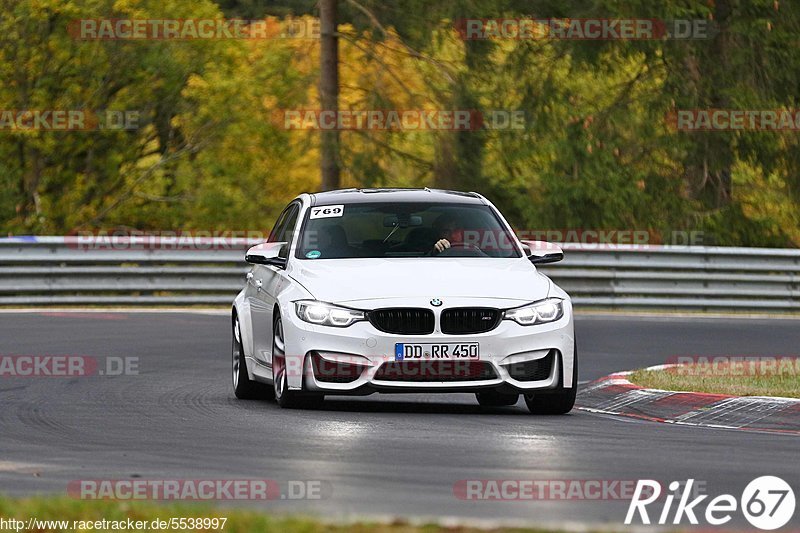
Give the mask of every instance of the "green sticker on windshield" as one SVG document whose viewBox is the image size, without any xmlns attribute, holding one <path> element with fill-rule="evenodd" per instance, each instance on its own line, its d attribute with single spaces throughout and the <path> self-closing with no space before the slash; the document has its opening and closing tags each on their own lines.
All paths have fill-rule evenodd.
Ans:
<svg viewBox="0 0 800 533">
<path fill-rule="evenodd" d="M 314 250 L 310 251 L 305 254 L 306 258 L 312 259 L 316 259 L 320 257 L 322 255 L 320 251 L 318 250 Z"/>
</svg>

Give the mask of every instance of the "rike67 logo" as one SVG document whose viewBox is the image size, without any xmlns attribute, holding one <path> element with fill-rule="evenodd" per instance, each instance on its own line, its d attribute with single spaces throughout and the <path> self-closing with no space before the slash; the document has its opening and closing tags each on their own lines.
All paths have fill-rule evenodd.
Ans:
<svg viewBox="0 0 800 533">
<path fill-rule="evenodd" d="M 706 524 L 715 526 L 727 524 L 739 510 L 751 525 L 762 530 L 775 530 L 787 524 L 794 514 L 796 502 L 794 493 L 790 485 L 780 478 L 773 476 L 763 476 L 753 480 L 747 485 L 739 499 L 729 494 L 723 494 L 715 497 L 706 503 L 703 513 L 701 504 L 710 496 L 706 495 L 693 495 L 694 479 L 689 479 L 684 483 L 674 481 L 669 484 L 669 492 L 664 499 L 660 514 L 655 503 L 662 497 L 662 486 L 657 480 L 638 480 L 625 520 L 626 525 L 632 524 L 637 512 L 642 524 L 651 525 L 651 516 L 648 511 L 659 513 L 652 518 L 660 525 L 665 525 L 670 522 L 675 525 L 685 523 L 684 520 L 693 525 L 699 524 L 698 517 L 704 518 Z M 676 499 L 677 504 L 672 508 Z"/>
</svg>

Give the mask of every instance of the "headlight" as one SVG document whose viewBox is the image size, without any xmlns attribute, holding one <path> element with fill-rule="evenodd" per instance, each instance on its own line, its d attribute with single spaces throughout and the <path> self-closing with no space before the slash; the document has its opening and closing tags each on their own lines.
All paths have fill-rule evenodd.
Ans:
<svg viewBox="0 0 800 533">
<path fill-rule="evenodd" d="M 513 309 L 506 310 L 503 318 L 513 320 L 519 324 L 526 326 L 547 323 L 556 321 L 563 317 L 563 300 L 555 298 L 551 298 Z"/>
<path fill-rule="evenodd" d="M 294 301 L 297 315 L 301 320 L 314 324 L 337 327 L 346 327 L 358 321 L 365 320 L 365 315 L 363 311 L 355 310 L 337 306 L 328 303 L 311 300 Z"/>
</svg>

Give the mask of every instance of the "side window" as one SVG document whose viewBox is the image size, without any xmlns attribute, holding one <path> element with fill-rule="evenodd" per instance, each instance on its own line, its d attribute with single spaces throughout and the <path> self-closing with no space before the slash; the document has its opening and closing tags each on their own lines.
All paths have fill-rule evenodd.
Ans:
<svg viewBox="0 0 800 533">
<path fill-rule="evenodd" d="M 280 233 L 281 228 L 285 220 L 287 215 L 293 206 L 290 205 L 286 208 L 283 211 L 279 216 L 274 226 L 269 235 L 267 242 L 279 242 L 281 241 L 277 238 Z"/>
<path fill-rule="evenodd" d="M 294 229 L 297 223 L 299 212 L 299 208 L 298 204 L 293 204 L 287 211 L 285 216 L 281 224 L 277 229 L 277 237 L 275 242 L 286 242 L 289 244 L 280 252 L 279 257 L 288 258 L 288 252 L 295 237 Z"/>
</svg>

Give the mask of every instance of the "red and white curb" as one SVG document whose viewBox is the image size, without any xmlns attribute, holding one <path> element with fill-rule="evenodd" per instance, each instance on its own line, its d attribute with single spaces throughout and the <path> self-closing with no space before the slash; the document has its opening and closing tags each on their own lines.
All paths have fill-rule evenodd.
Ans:
<svg viewBox="0 0 800 533">
<path fill-rule="evenodd" d="M 669 424 L 715 428 L 759 431 L 800 435 L 800 399 L 750 396 L 742 397 L 720 394 L 672 391 L 644 388 L 631 383 L 627 378 L 631 371 L 615 373 L 590 383 L 578 393 L 577 409 L 590 412 L 629 417 Z M 660 365 L 646 370 L 656 370 L 675 365 Z"/>
</svg>

